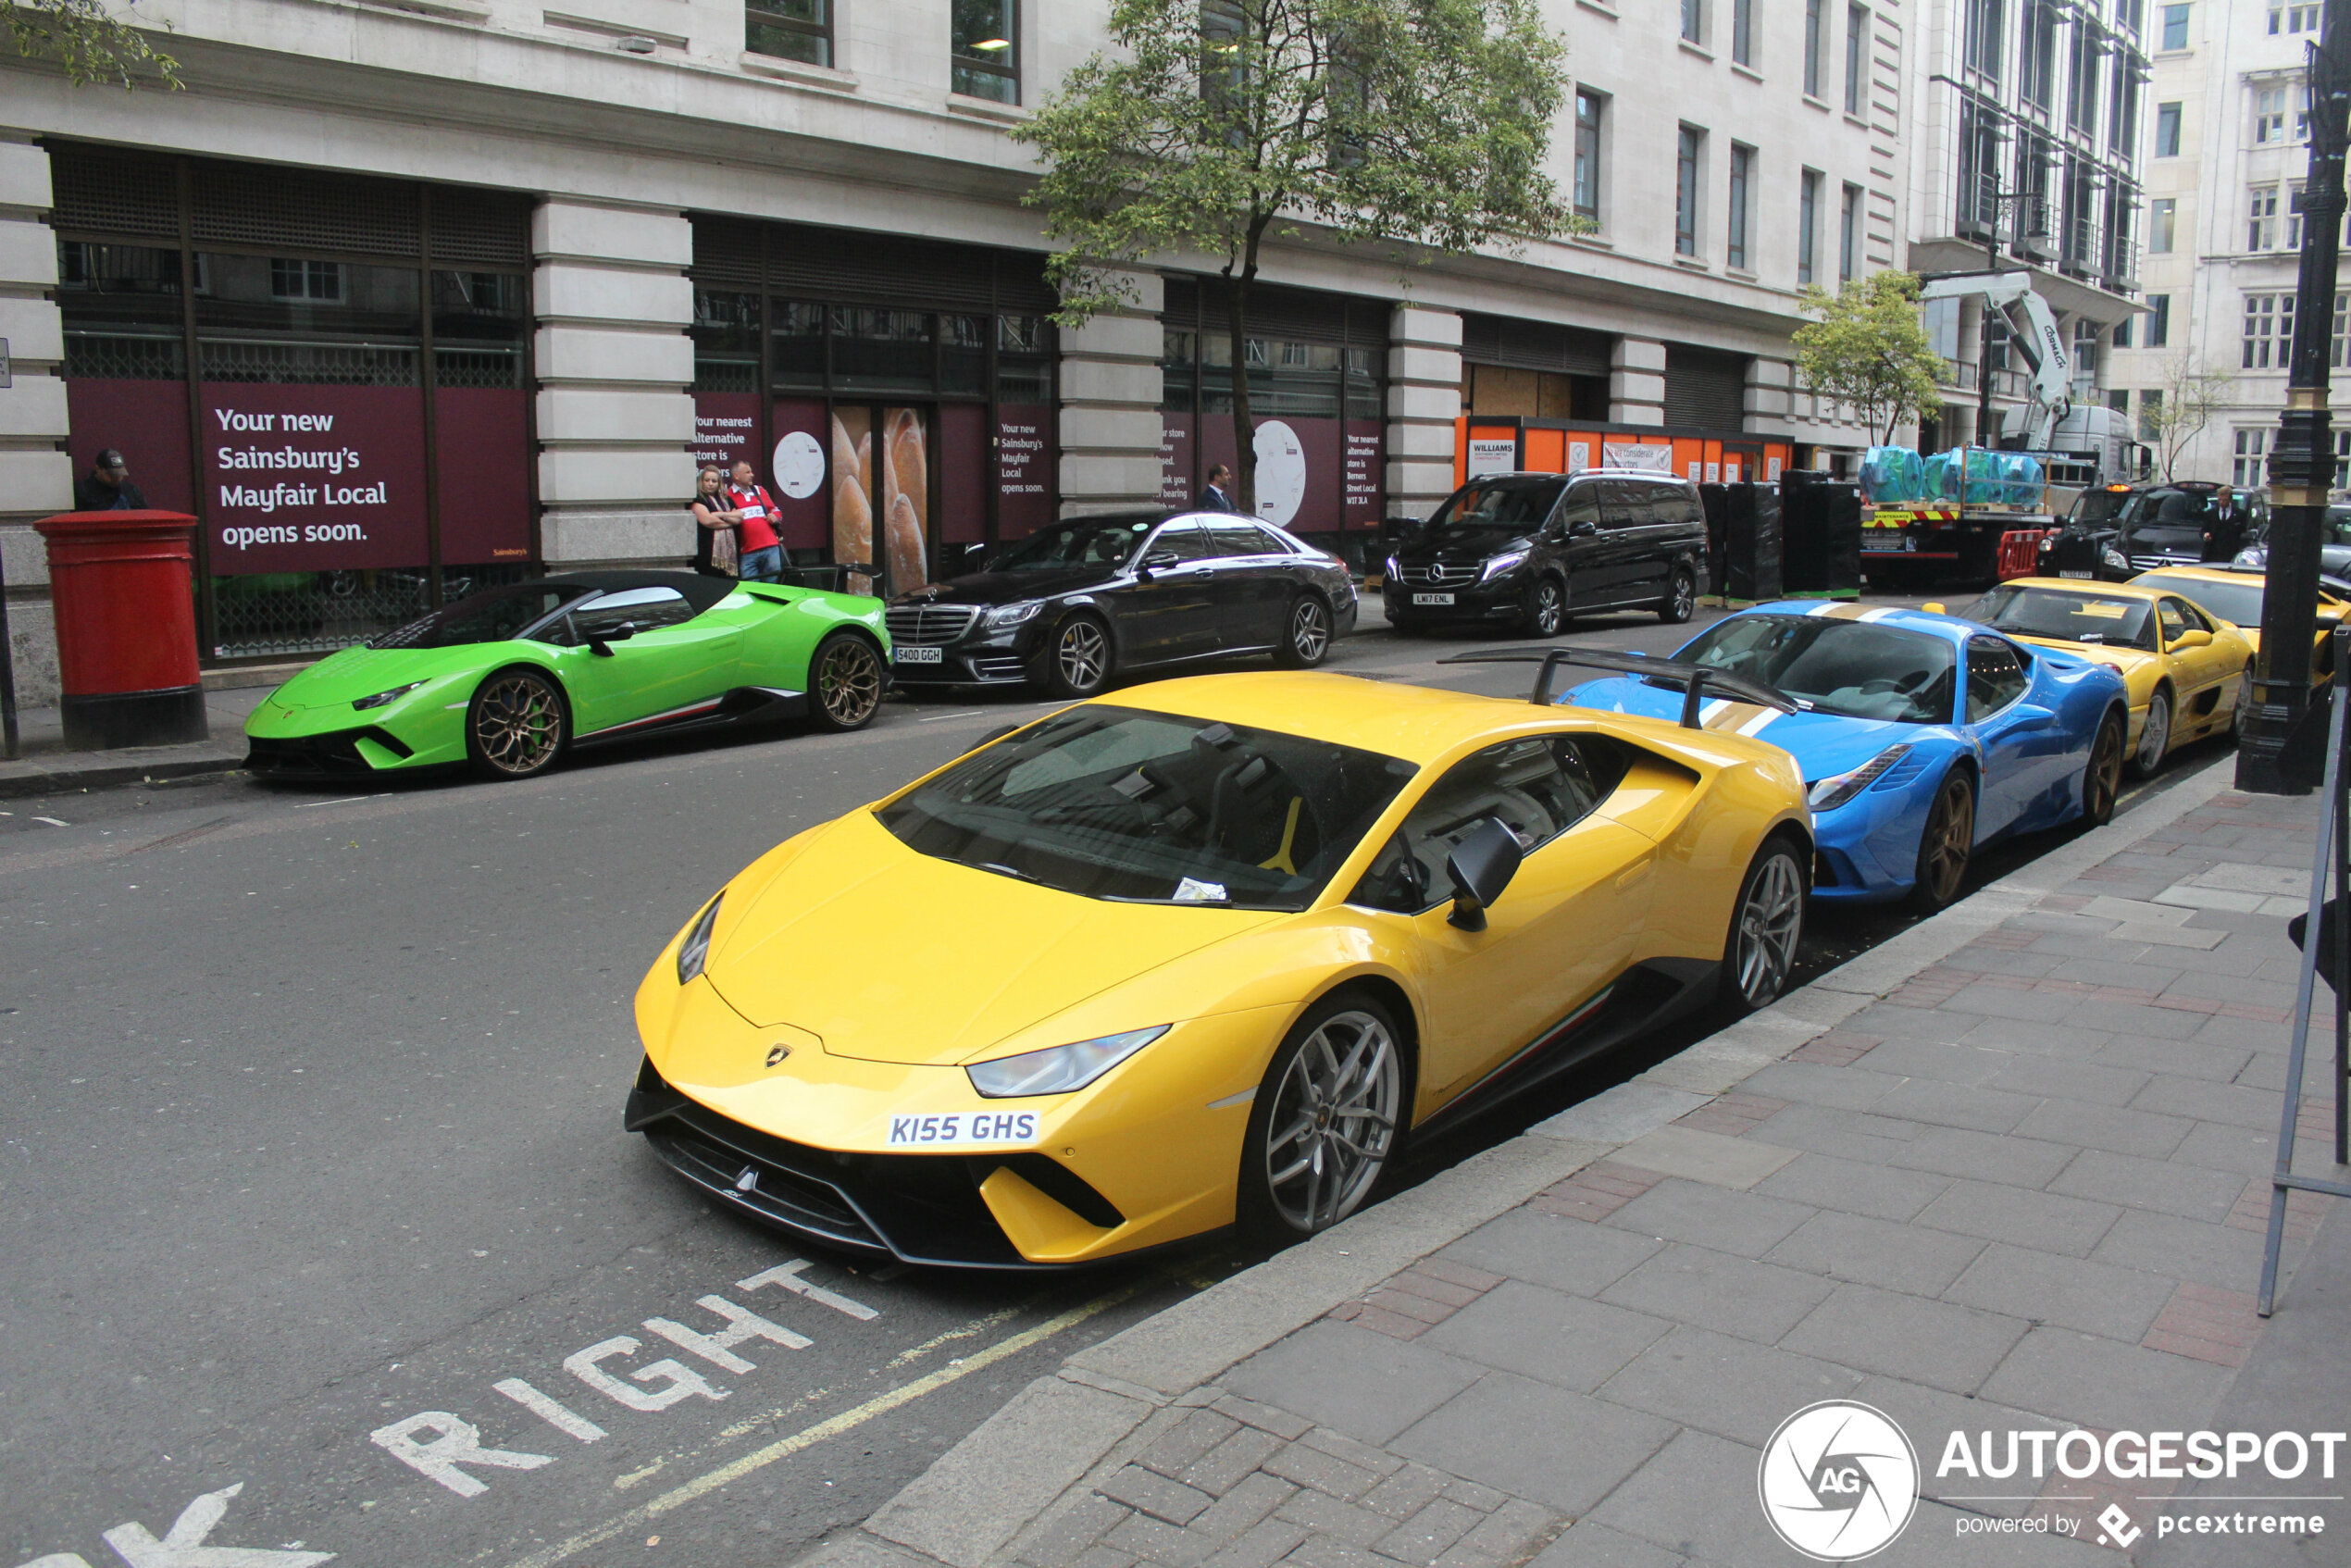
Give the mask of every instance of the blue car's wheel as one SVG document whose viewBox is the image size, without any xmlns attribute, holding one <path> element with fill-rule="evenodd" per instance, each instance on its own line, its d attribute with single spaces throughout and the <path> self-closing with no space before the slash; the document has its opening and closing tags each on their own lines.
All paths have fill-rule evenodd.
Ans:
<svg viewBox="0 0 2351 1568">
<path fill-rule="evenodd" d="M 1976 799 L 1970 774 L 1957 766 L 1946 778 L 1931 803 L 1919 849 L 1912 904 L 1922 913 L 1934 914 L 1955 901 L 1964 881 L 1972 853 Z"/>
<path fill-rule="evenodd" d="M 2102 720 L 2094 741 L 2084 778 L 2083 815 L 2091 826 L 2103 826 L 2111 820 L 2115 810 L 2124 765 L 2125 732 L 2122 716 L 2118 712 L 2109 712 Z"/>
</svg>

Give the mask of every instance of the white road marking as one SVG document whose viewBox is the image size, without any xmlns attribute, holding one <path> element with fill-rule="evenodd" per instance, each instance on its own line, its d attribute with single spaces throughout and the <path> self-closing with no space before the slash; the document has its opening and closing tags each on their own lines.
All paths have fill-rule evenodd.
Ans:
<svg viewBox="0 0 2351 1568">
<path fill-rule="evenodd" d="M 704 1334 L 665 1317 L 644 1320 L 644 1327 L 682 1349 L 727 1371 L 740 1375 L 755 1371 L 755 1363 L 734 1353 L 732 1347 L 756 1338 L 790 1349 L 809 1348 L 815 1341 L 714 1294 L 699 1298 L 696 1304 L 728 1320 L 728 1326 L 714 1334 Z"/>
<path fill-rule="evenodd" d="M 104 1532 L 102 1537 L 131 1568 L 305 1568 L 332 1560 L 333 1553 L 205 1545 L 205 1539 L 226 1512 L 228 1502 L 243 1491 L 243 1482 L 197 1498 L 185 1508 L 161 1541 L 137 1523 L 127 1523 Z"/>
<path fill-rule="evenodd" d="M 806 1260 L 795 1259 L 736 1282 L 736 1288 L 751 1291 L 765 1285 L 775 1285 L 862 1321 L 871 1321 L 879 1315 L 875 1309 L 800 1277 L 801 1272 L 811 1266 Z"/>
<path fill-rule="evenodd" d="M 631 1379 L 648 1385 L 647 1388 L 632 1388 L 598 1364 L 603 1362 L 637 1351 L 641 1342 L 630 1336 L 616 1336 L 580 1350 L 564 1360 L 564 1367 L 586 1385 L 630 1409 L 649 1412 L 662 1410 L 697 1394 L 715 1401 L 729 1398 L 729 1392 L 715 1387 L 677 1361 L 666 1357 L 630 1373 Z M 653 1392 L 649 1386 L 665 1379 L 665 1385 Z"/>
<path fill-rule="evenodd" d="M 369 1439 L 394 1458 L 465 1499 L 479 1496 L 488 1485 L 459 1468 L 463 1463 L 514 1470 L 533 1470 L 554 1462 L 552 1456 L 480 1446 L 479 1427 L 448 1412 L 426 1411 L 373 1431 Z M 429 1442 L 418 1442 L 416 1435 L 424 1430 L 437 1434 Z"/>
<path fill-rule="evenodd" d="M 35 815 L 31 820 L 58 828 L 65 828 L 71 825 L 64 821 L 48 815 Z"/>
<path fill-rule="evenodd" d="M 292 809 L 311 809 L 315 807 L 355 803 L 367 800 L 388 798 L 389 791 L 377 794 L 341 798 L 332 800 L 305 803 L 296 805 Z"/>
<path fill-rule="evenodd" d="M 596 1442 L 607 1435 L 604 1429 L 573 1412 L 520 1377 L 509 1377 L 493 1384 L 494 1390 L 533 1412 L 560 1431 L 582 1442 Z"/>
<path fill-rule="evenodd" d="M 549 1568 L 737 1480 L 904 1405 L 1065 1331 L 1131 1297 L 1140 1286 L 1129 1286 L 1073 1309 L 834 1416 L 753 1451 L 586 1531 L 516 1561 L 512 1568 Z"/>
</svg>

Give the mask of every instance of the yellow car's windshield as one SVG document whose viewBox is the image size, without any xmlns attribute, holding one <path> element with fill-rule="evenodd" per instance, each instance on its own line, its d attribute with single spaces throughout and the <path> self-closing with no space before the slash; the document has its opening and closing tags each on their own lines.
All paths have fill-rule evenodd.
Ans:
<svg viewBox="0 0 2351 1568">
<path fill-rule="evenodd" d="M 1295 910 L 1306 906 L 1417 768 L 1402 760 L 1328 742 L 1176 715 L 1089 705 L 1066 711 L 965 759 L 876 813 L 885 828 L 918 852 L 1085 896 L 1112 900 Z"/>
<path fill-rule="evenodd" d="M 2009 634 L 2097 645 L 2155 650 L 2150 600 L 2103 593 L 2003 584 L 1985 596 L 1976 607 L 1974 618 Z"/>
</svg>

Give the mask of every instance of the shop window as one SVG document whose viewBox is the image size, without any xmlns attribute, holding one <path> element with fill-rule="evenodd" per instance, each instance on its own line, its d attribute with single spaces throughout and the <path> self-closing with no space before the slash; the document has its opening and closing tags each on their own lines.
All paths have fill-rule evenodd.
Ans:
<svg viewBox="0 0 2351 1568">
<path fill-rule="evenodd" d="M 832 378 L 841 389 L 859 391 L 931 391 L 935 380 L 933 319 L 927 313 L 909 310 L 835 305 L 831 309 Z"/>
<path fill-rule="evenodd" d="M 62 374 L 68 380 L 180 380 L 185 375 L 185 347 L 180 299 L 181 256 L 176 249 L 68 242 L 60 243 L 58 299 L 64 328 L 65 360 Z"/>
<path fill-rule="evenodd" d="M 834 65 L 829 0 L 754 0 L 744 6 L 746 52 L 822 67 Z"/>
<path fill-rule="evenodd" d="M 1009 104 L 1020 102 L 1015 0 L 952 0 L 951 34 L 953 92 Z"/>
<path fill-rule="evenodd" d="M 431 282 L 435 385 L 445 388 L 518 389 L 525 385 L 525 356 L 529 330 L 527 279 L 518 274 L 436 270 Z"/>
<path fill-rule="evenodd" d="M 694 392 L 756 392 L 758 386 L 759 296 L 753 292 L 701 291 L 695 292 L 694 316 L 690 330 L 695 355 Z"/>
<path fill-rule="evenodd" d="M 821 389 L 827 381 L 826 324 L 827 312 L 821 303 L 798 300 L 771 301 L 772 349 L 771 373 L 777 389 Z"/>
<path fill-rule="evenodd" d="M 998 317 L 998 397 L 1008 404 L 1048 404 L 1055 400 L 1054 347 L 1050 320 L 1042 315 L 1006 315 Z"/>
<path fill-rule="evenodd" d="M 287 265 L 278 259 L 215 253 L 205 259 L 211 288 L 196 299 L 200 374 L 207 381 L 398 386 L 417 385 L 421 340 L 419 274 L 414 268 L 352 263 L 326 264 L 334 267 L 333 296 L 287 296 L 279 290 L 288 279 Z"/>
<path fill-rule="evenodd" d="M 968 314 L 947 314 L 939 317 L 939 389 L 943 393 L 969 396 L 983 396 L 987 393 L 988 323 L 986 317 Z"/>
</svg>

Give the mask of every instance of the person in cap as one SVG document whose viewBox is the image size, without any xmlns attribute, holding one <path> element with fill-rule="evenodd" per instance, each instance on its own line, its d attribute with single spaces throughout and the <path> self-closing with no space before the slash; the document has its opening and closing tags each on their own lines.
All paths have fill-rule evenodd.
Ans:
<svg viewBox="0 0 2351 1568">
<path fill-rule="evenodd" d="M 122 452 L 109 448 L 98 452 L 90 473 L 75 482 L 74 509 L 79 512 L 146 509 L 149 504 L 137 485 L 131 481 Z"/>
</svg>

